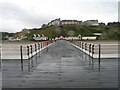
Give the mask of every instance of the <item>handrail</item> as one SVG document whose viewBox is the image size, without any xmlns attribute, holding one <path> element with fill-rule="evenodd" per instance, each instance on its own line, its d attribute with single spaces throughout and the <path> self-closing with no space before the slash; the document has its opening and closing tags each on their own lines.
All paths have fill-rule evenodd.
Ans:
<svg viewBox="0 0 120 90">
<path fill-rule="evenodd" d="M 110 55 L 116 53 L 114 56 L 117 54 L 118 54 L 118 44 L 99 44 L 89 43 L 82 41 L 78 41 L 76 42 L 72 42 L 75 44 L 71 44 L 81 50 L 83 52 L 89 55 L 92 59 L 93 62 L 93 58 L 97 58 L 98 60 L 98 66 L 100 71 L 101 59 L 101 58 L 105 58 L 105 54 L 106 56 L 109 55 L 107 58 L 109 58 L 109 56 L 112 56 Z"/>
<path fill-rule="evenodd" d="M 21 60 L 21 69 L 23 72 L 23 65 L 24 67 L 23 62 L 24 64 L 23 60 L 26 59 L 28 60 L 28 71 L 30 71 L 31 67 L 35 66 L 33 64 L 33 59 L 32 59 L 35 55 L 38 56 L 36 55 L 51 43 L 48 43 L 48 41 L 43 41 L 45 42 L 41 42 L 33 44 L 32 44 L 21 46 L 20 46 Z M 26 56 L 25 58 L 23 57 Z M 39 53 L 39 55 L 40 55 L 40 54 Z"/>
</svg>

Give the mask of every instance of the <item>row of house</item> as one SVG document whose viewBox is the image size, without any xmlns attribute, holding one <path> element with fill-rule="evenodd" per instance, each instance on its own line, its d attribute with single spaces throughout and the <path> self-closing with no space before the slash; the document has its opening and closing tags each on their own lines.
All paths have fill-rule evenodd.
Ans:
<svg viewBox="0 0 120 90">
<path fill-rule="evenodd" d="M 59 39 L 68 40 L 96 40 L 97 38 L 97 36 L 93 36 L 81 37 L 77 36 L 79 37 L 75 36 L 77 37 L 65 37 L 61 36 L 59 37 L 55 37 L 55 40 L 61 40 Z"/>
<path fill-rule="evenodd" d="M 99 25 L 98 20 L 89 20 L 82 22 L 83 21 L 73 20 L 60 20 L 60 18 L 53 20 L 50 22 L 49 22 L 47 26 L 55 25 L 59 26 L 64 25 Z"/>
<path fill-rule="evenodd" d="M 106 25 L 111 26 L 120 26 L 120 22 L 110 22 Z"/>
<path fill-rule="evenodd" d="M 98 20 L 89 20 L 85 21 L 81 24 L 86 25 L 91 25 L 98 26 L 99 25 Z"/>
<path fill-rule="evenodd" d="M 104 25 L 111 26 L 120 26 L 120 22 L 109 22 L 106 24 L 102 22 L 99 23 L 98 20 L 88 20 L 84 21 L 72 20 L 60 20 L 60 18 L 50 21 L 48 24 L 44 24 L 43 23 L 42 28 L 49 26 L 55 25 L 59 26 L 66 25 L 85 25 L 96 26 L 100 25 L 101 26 L 106 26 Z"/>
</svg>

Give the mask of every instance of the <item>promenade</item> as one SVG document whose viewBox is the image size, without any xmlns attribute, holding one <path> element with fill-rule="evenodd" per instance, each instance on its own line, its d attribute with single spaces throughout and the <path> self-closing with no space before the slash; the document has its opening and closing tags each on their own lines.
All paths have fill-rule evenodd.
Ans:
<svg viewBox="0 0 120 90">
<path fill-rule="evenodd" d="M 3 88 L 117 88 L 118 86 L 118 59 L 114 58 L 109 59 L 105 58 L 106 59 L 101 59 L 101 68 L 99 72 L 98 65 L 98 59 L 93 59 L 94 63 L 92 65 L 91 62 L 92 58 L 80 50 L 71 45 L 69 42 L 63 40 L 59 40 L 36 55 L 32 58 L 34 62 L 33 61 L 34 66 L 29 72 L 27 68 L 28 60 L 24 60 L 24 69 L 25 70 L 21 71 L 20 66 L 20 60 L 6 60 L 8 59 L 4 60 L 3 61 L 2 82 Z"/>
</svg>

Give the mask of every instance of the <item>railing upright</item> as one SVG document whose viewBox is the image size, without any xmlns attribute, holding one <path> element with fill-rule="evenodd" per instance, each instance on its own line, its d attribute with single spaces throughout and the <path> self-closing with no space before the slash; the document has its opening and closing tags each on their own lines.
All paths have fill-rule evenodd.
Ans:
<svg viewBox="0 0 120 90">
<path fill-rule="evenodd" d="M 41 50 L 42 48 L 42 42 L 41 44 Z"/>
<path fill-rule="evenodd" d="M 100 67 L 101 59 L 100 61 L 101 57 L 101 45 L 99 43 L 99 57 L 98 58 L 99 70 L 100 72 Z"/>
<path fill-rule="evenodd" d="M 40 43 L 38 43 L 38 48 L 39 56 L 40 58 Z"/>
<path fill-rule="evenodd" d="M 89 55 L 90 57 L 91 49 L 91 44 L 89 44 Z"/>
<path fill-rule="evenodd" d="M 35 50 L 36 60 L 36 64 L 37 62 L 37 44 L 35 44 Z"/>
<path fill-rule="evenodd" d="M 81 41 L 80 43 L 80 49 L 81 47 Z"/>
<path fill-rule="evenodd" d="M 33 68 L 33 57 L 32 59 L 33 55 L 33 52 L 32 45 L 30 45 L 31 49 L 31 59 L 32 57 L 31 64 Z"/>
<path fill-rule="evenodd" d="M 24 47 L 20 46 L 20 50 L 21 58 L 21 69 L 23 72 L 23 48 Z"/>
<path fill-rule="evenodd" d="M 94 43 L 92 46 L 92 57 L 93 59 L 94 49 Z"/>
<path fill-rule="evenodd" d="M 94 43 L 92 46 L 92 65 L 94 65 L 94 63 L 93 59 L 94 57 L 93 58 L 94 51 Z"/>
<path fill-rule="evenodd" d="M 82 51 L 84 47 L 83 46 L 84 43 L 82 41 Z"/>
<path fill-rule="evenodd" d="M 37 56 L 37 45 L 35 43 L 35 50 Z"/>
<path fill-rule="evenodd" d="M 85 50 L 87 50 L 87 43 L 85 43 Z"/>
<path fill-rule="evenodd" d="M 30 71 L 30 55 L 29 50 L 30 52 L 29 47 L 30 46 L 27 46 L 27 50 L 28 60 L 28 71 Z"/>
</svg>

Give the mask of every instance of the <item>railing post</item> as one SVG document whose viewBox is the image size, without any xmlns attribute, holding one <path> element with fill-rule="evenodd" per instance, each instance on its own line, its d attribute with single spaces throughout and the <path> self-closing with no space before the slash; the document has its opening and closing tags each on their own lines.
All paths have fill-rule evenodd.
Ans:
<svg viewBox="0 0 120 90">
<path fill-rule="evenodd" d="M 87 50 L 87 43 L 85 43 L 85 50 Z"/>
<path fill-rule="evenodd" d="M 35 48 L 36 56 L 36 64 L 37 62 L 37 44 L 35 44 Z"/>
<path fill-rule="evenodd" d="M 29 57 L 30 59 L 29 52 L 29 46 L 27 46 L 27 50 L 28 60 L 28 71 L 30 71 L 30 62 Z"/>
<path fill-rule="evenodd" d="M 80 49 L 81 47 L 81 41 L 80 43 Z"/>
<path fill-rule="evenodd" d="M 94 65 L 93 59 L 94 49 L 94 43 L 92 46 L 92 65 Z"/>
<path fill-rule="evenodd" d="M 35 43 L 35 50 L 37 56 L 37 45 Z"/>
<path fill-rule="evenodd" d="M 91 44 L 89 44 L 89 56 L 91 52 Z"/>
<path fill-rule="evenodd" d="M 93 59 L 94 49 L 94 43 L 92 46 L 92 57 Z"/>
<path fill-rule="evenodd" d="M 91 49 L 91 44 L 89 44 L 89 66 L 91 63 L 90 57 Z"/>
<path fill-rule="evenodd" d="M 40 52 L 40 44 L 38 42 L 38 49 Z"/>
<path fill-rule="evenodd" d="M 29 51 L 30 53 L 29 47 L 30 46 L 27 46 L 27 51 L 28 59 L 30 58 L 30 54 Z"/>
<path fill-rule="evenodd" d="M 23 53 L 22 48 L 24 47 L 20 46 L 20 50 L 21 56 L 21 69 L 23 72 Z"/>
<path fill-rule="evenodd" d="M 31 59 L 33 56 L 32 45 L 30 45 L 31 49 Z M 33 68 L 33 58 L 31 61 L 32 66 Z"/>
<path fill-rule="evenodd" d="M 38 42 L 38 46 L 39 56 L 40 58 L 40 44 Z"/>
<path fill-rule="evenodd" d="M 82 43 L 82 50 L 83 48 L 83 41 Z"/>
<path fill-rule="evenodd" d="M 42 49 L 44 46 L 44 42 L 42 42 Z"/>
<path fill-rule="evenodd" d="M 100 66 L 101 60 L 100 62 L 101 56 L 101 45 L 99 43 L 99 57 L 98 58 L 99 70 L 100 72 Z"/>
<path fill-rule="evenodd" d="M 42 48 L 42 41 L 41 43 L 41 50 Z"/>
<path fill-rule="evenodd" d="M 31 49 L 31 58 L 33 56 L 32 51 L 32 45 L 30 45 Z"/>
</svg>

